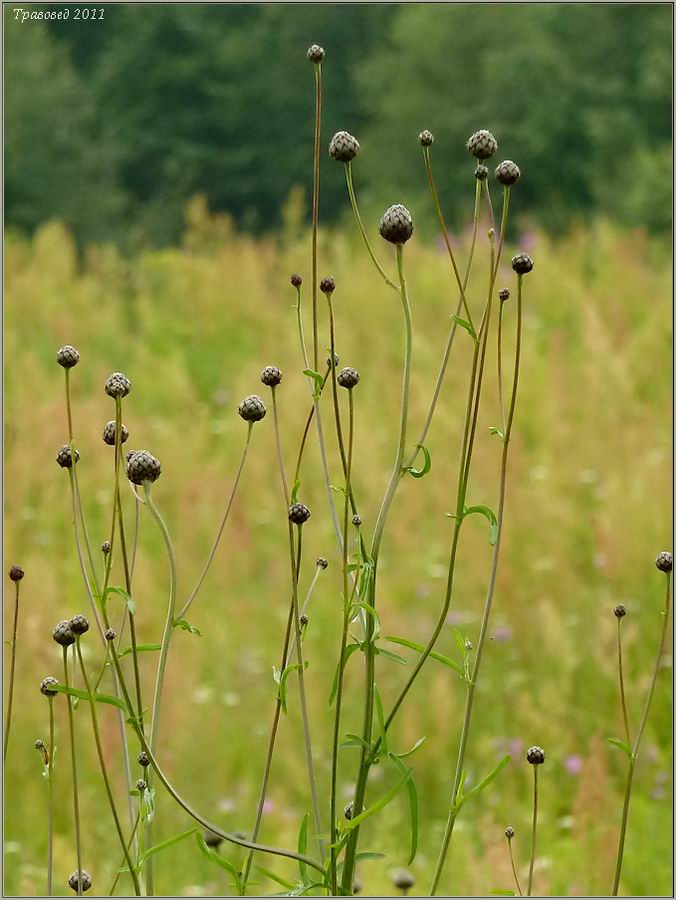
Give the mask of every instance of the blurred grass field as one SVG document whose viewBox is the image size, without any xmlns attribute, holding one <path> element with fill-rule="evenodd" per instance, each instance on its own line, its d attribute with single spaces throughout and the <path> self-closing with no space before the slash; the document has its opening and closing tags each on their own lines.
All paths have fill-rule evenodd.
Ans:
<svg viewBox="0 0 676 900">
<path fill-rule="evenodd" d="M 519 248 L 532 253 L 536 269 L 525 281 L 524 355 L 511 457 L 504 544 L 490 635 L 478 691 L 468 757 L 469 778 L 476 782 L 508 751 L 514 759 L 492 787 L 461 813 L 441 891 L 478 896 L 513 886 L 502 830 L 511 823 L 521 872 L 528 862 L 531 777 L 523 752 L 534 742 L 544 747 L 536 894 L 603 895 L 611 886 L 626 761 L 605 739 L 621 735 L 612 606 L 626 603 L 625 651 L 632 722 L 640 715 L 658 638 L 664 579 L 652 565 L 657 551 L 671 548 L 670 258 L 668 245 L 600 224 L 554 239 L 537 232 L 511 237 L 497 286 L 515 284 L 507 259 Z M 95 547 L 108 536 L 113 452 L 101 440 L 101 428 L 115 413 L 102 385 L 111 370 L 125 371 L 134 385 L 122 409 L 132 448 L 147 448 L 162 461 L 163 473 L 153 492 L 176 544 L 180 601 L 195 583 L 220 517 L 246 433 L 236 405 L 249 392 L 266 396 L 258 374 L 270 362 L 285 372 L 278 399 L 287 465 L 292 466 L 309 402 L 296 335 L 290 272 L 309 276 L 309 240 L 291 224 L 275 240 L 243 237 L 195 201 L 181 246 L 124 258 L 109 246 L 90 246 L 81 255 L 58 222 L 44 225 L 31 240 L 9 235 L 6 243 L 5 408 L 5 563 L 24 566 L 14 719 L 5 778 L 5 891 L 9 894 L 43 894 L 46 852 L 46 785 L 33 741 L 47 737 L 47 704 L 37 688 L 44 675 L 60 675 L 60 650 L 50 638 L 57 620 L 88 609 L 72 539 L 68 478 L 53 460 L 66 435 L 62 372 L 55 363 L 55 349 L 68 341 L 82 352 L 72 378 L 79 479 Z M 230 830 L 251 830 L 275 695 L 272 667 L 278 665 L 289 593 L 286 521 L 269 414 L 255 429 L 249 458 L 214 567 L 188 617 L 204 636 L 175 632 L 168 672 L 159 757 L 180 791 L 203 813 Z M 428 442 L 433 466 L 429 477 L 401 481 L 382 552 L 379 603 L 383 633 L 426 642 L 443 599 L 462 418 L 468 381 L 469 339 L 460 332 Z M 320 273 L 336 276 L 337 352 L 363 376 L 356 393 L 355 488 L 369 536 L 394 458 L 403 332 L 397 298 L 380 282 L 351 227 L 320 235 Z M 429 661 L 393 728 L 391 744 L 399 752 L 428 737 L 412 759 L 420 801 L 420 849 L 412 870 L 426 893 L 444 825 L 464 699 L 462 685 L 449 669 Z M 323 797 L 328 797 L 331 714 L 326 702 L 336 662 L 341 612 L 339 563 L 313 440 L 299 495 L 314 513 L 304 532 L 303 588 L 308 586 L 318 554 L 330 559 L 312 601 L 305 649 L 315 757 Z M 624 894 L 671 894 L 671 655 L 657 689 L 635 782 L 622 884 Z M 427 408 L 456 296 L 446 257 L 438 247 L 413 239 L 405 252 L 415 329 L 410 438 L 415 441 Z M 261 841 L 292 847 L 309 802 L 295 689 L 278 740 Z M 84 859 L 98 893 L 107 893 L 121 858 L 98 772 L 87 706 L 75 713 L 80 750 Z M 474 516 L 464 527 L 451 620 L 436 649 L 455 656 L 451 624 L 475 642 L 491 558 L 484 521 Z M 134 584 L 140 642 L 159 641 L 166 606 L 167 562 L 150 516 L 143 515 Z M 406 864 L 408 817 L 403 795 L 363 829 L 360 849 L 385 851 L 387 859 L 362 863 L 359 874 L 365 894 L 389 893 L 391 869 Z M 224 877 L 187 841 L 156 857 L 156 892 L 183 895 L 223 893 Z M 493 341 L 468 500 L 495 507 L 500 447 L 488 428 L 498 421 Z M 57 702 L 55 887 L 62 895 L 75 864 L 64 705 Z M 343 732 L 360 729 L 362 672 L 359 654 L 348 665 Z M 187 817 L 159 790 L 156 840 L 190 827 Z M 116 714 L 105 706 L 100 711 L 107 753 L 123 798 Z M 376 677 L 387 709 L 406 675 L 402 666 L 381 658 Z M 487 245 L 482 239 L 468 297 L 478 310 L 487 284 Z M 341 754 L 340 801 L 348 802 L 358 759 L 349 749 Z M 370 799 L 384 792 L 394 775 L 378 768 L 372 772 Z M 506 306 L 507 368 L 511 365 L 514 306 Z M 334 474 L 338 463 L 328 403 L 324 416 Z M 293 878 L 294 865 L 268 857 L 257 862 Z M 145 694 L 151 693 L 154 660 L 144 656 Z M 93 669 L 101 654 L 94 632 L 86 640 Z M 391 271 L 394 261 L 379 241 L 378 254 Z M 242 853 L 225 845 L 221 851 L 237 864 Z M 10 622 L 12 595 L 6 592 L 5 629 Z M 261 879 L 262 892 L 280 889 Z"/>
</svg>

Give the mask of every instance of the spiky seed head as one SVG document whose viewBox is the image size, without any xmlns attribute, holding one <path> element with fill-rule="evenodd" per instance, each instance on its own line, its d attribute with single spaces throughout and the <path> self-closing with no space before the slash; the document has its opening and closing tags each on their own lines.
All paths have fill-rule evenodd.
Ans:
<svg viewBox="0 0 676 900">
<path fill-rule="evenodd" d="M 316 559 L 316 566 L 322 569 L 326 569 L 329 565 L 328 560 L 322 557 L 320 557 Z"/>
<path fill-rule="evenodd" d="M 354 514 L 352 518 L 352 524 L 357 527 L 359 527 L 362 525 L 362 521 L 361 517 L 357 514 Z"/>
<path fill-rule="evenodd" d="M 355 158 L 359 150 L 360 146 L 358 140 L 347 131 L 339 131 L 333 135 L 329 145 L 329 155 L 335 160 L 343 162 L 349 162 Z"/>
<path fill-rule="evenodd" d="M 92 879 L 90 875 L 86 870 L 82 869 L 83 870 L 76 871 L 71 874 L 68 879 L 68 883 L 71 889 L 76 892 L 78 891 L 78 882 L 81 886 L 81 889 L 84 893 L 92 888 Z"/>
<path fill-rule="evenodd" d="M 263 370 L 261 374 L 261 380 L 263 384 L 272 387 L 279 385 L 282 379 L 282 372 L 278 367 L 271 365 L 267 365 Z"/>
<path fill-rule="evenodd" d="M 53 639 L 59 644 L 64 647 L 69 646 L 75 642 L 75 635 L 71 629 L 69 620 L 62 620 L 53 628 Z"/>
<path fill-rule="evenodd" d="M 471 135 L 466 144 L 467 150 L 478 159 L 483 160 L 488 158 L 494 154 L 498 146 L 496 139 L 491 132 L 485 129 L 481 129 Z"/>
<path fill-rule="evenodd" d="M 312 63 L 319 64 L 323 60 L 325 53 L 324 49 L 320 46 L 315 43 L 308 48 L 307 53 L 307 57 Z"/>
<path fill-rule="evenodd" d="M 123 398 L 128 395 L 131 389 L 131 383 L 127 376 L 119 372 L 111 374 L 106 381 L 104 387 L 106 394 L 115 399 Z"/>
<path fill-rule="evenodd" d="M 57 452 L 56 460 L 60 467 L 70 469 L 72 466 L 72 455 L 70 446 L 63 444 Z M 75 459 L 76 465 L 80 458 L 79 452 L 75 449 Z"/>
<path fill-rule="evenodd" d="M 353 813 L 353 803 L 351 800 L 344 808 L 344 816 L 348 821 L 352 819 Z"/>
<path fill-rule="evenodd" d="M 481 164 L 477 164 L 474 174 L 475 179 L 479 181 L 483 181 L 487 179 L 488 175 L 488 169 L 485 165 Z"/>
<path fill-rule="evenodd" d="M 340 359 L 338 355 L 334 353 L 333 356 L 333 366 L 336 367 L 339 363 Z M 332 364 L 331 356 L 326 356 L 326 363 L 329 368 L 331 368 Z"/>
<path fill-rule="evenodd" d="M 87 632 L 90 626 L 88 620 L 84 615 L 78 614 L 70 619 L 70 628 L 73 633 L 77 635 L 81 635 Z"/>
<path fill-rule="evenodd" d="M 105 425 L 102 433 L 103 441 L 110 446 L 115 446 L 116 436 L 116 422 L 112 420 Z M 128 440 L 129 432 L 127 428 L 122 423 L 121 430 L 120 440 L 122 444 Z"/>
<path fill-rule="evenodd" d="M 12 581 L 17 582 L 24 578 L 25 573 L 21 566 L 16 565 L 12 565 L 9 570 L 9 577 Z"/>
<path fill-rule="evenodd" d="M 145 751 L 141 751 L 138 757 L 137 761 L 141 767 L 146 768 L 150 765 L 150 762 L 147 754 Z"/>
<path fill-rule="evenodd" d="M 349 390 L 353 389 L 359 382 L 360 378 L 359 372 L 355 368 L 349 367 L 344 367 L 339 373 L 337 377 L 337 381 L 339 385 Z"/>
<path fill-rule="evenodd" d="M 421 131 L 418 137 L 419 143 L 424 147 L 428 147 L 432 145 L 434 141 L 434 135 L 429 130 L 425 129 L 426 130 Z"/>
<path fill-rule="evenodd" d="M 415 879 L 412 873 L 406 869 L 396 869 L 392 875 L 393 883 L 398 890 L 407 891 L 415 884 Z"/>
<path fill-rule="evenodd" d="M 613 612 L 616 618 L 620 619 L 626 615 L 626 607 L 622 604 L 618 604 L 614 607 Z"/>
<path fill-rule="evenodd" d="M 394 244 L 401 245 L 408 241 L 412 235 L 413 231 L 413 221 L 410 213 L 407 208 L 400 204 L 395 204 L 387 209 L 380 220 L 379 227 L 379 232 L 382 237 L 389 242 Z"/>
<path fill-rule="evenodd" d="M 301 286 L 303 280 L 300 274 L 295 273 L 291 275 L 290 281 L 292 285 L 297 288 Z"/>
<path fill-rule="evenodd" d="M 143 779 L 138 779 L 136 783 L 136 789 L 141 793 L 143 793 L 147 788 L 147 782 Z"/>
<path fill-rule="evenodd" d="M 539 765 L 544 763 L 545 759 L 545 752 L 540 746 L 533 746 L 527 750 L 526 757 L 527 761 L 532 765 Z"/>
<path fill-rule="evenodd" d="M 661 571 L 667 573 L 671 573 L 673 566 L 673 557 L 671 552 L 663 551 L 658 554 L 655 563 L 656 567 Z"/>
<path fill-rule="evenodd" d="M 300 525 L 304 524 L 310 517 L 311 513 L 308 507 L 301 503 L 294 503 L 289 507 L 288 514 L 288 518 L 293 524 Z"/>
<path fill-rule="evenodd" d="M 116 636 L 116 631 L 112 628 L 108 628 L 105 632 L 105 637 L 107 641 L 111 641 L 115 640 Z"/>
<path fill-rule="evenodd" d="M 514 837 L 515 833 L 514 828 L 508 825 L 505 829 L 505 836 L 506 836 L 508 840 L 510 840 Z"/>
<path fill-rule="evenodd" d="M 308 615 L 304 614 L 299 617 L 299 622 L 302 627 L 307 626 L 307 625 L 309 621 Z"/>
<path fill-rule="evenodd" d="M 250 395 L 241 402 L 238 409 L 239 414 L 246 422 L 257 422 L 261 420 L 265 417 L 267 410 L 261 398 L 256 395 Z"/>
<path fill-rule="evenodd" d="M 51 676 L 46 676 L 42 681 L 40 685 L 40 690 L 43 695 L 48 696 L 55 696 L 57 692 L 51 688 L 60 684 L 57 679 Z"/>
<path fill-rule="evenodd" d="M 495 174 L 497 181 L 506 186 L 511 186 L 517 183 L 521 176 L 521 173 L 518 165 L 511 160 L 508 159 L 503 161 L 496 167 Z"/>
<path fill-rule="evenodd" d="M 45 745 L 43 740 L 38 738 L 35 742 L 35 749 L 39 750 L 43 750 L 45 749 Z"/>
<path fill-rule="evenodd" d="M 333 276 L 327 276 L 321 280 L 319 285 L 321 292 L 327 295 L 331 295 L 335 290 L 336 285 L 335 280 Z"/>
<path fill-rule="evenodd" d="M 134 452 L 127 464 L 127 478 L 134 484 L 141 485 L 147 482 L 152 484 L 160 477 L 161 471 L 161 465 L 160 461 L 147 451 L 143 450 Z"/>
<path fill-rule="evenodd" d="M 111 549 L 111 546 L 110 541 L 106 540 L 107 541 L 102 542 L 101 547 L 100 549 L 104 556 L 106 556 L 110 553 Z"/>
<path fill-rule="evenodd" d="M 509 299 L 510 295 L 510 292 L 508 288 L 503 288 L 499 290 L 499 294 L 498 295 L 500 300 L 503 302 Z"/>
<path fill-rule="evenodd" d="M 532 271 L 534 264 L 532 258 L 528 255 L 524 253 L 520 253 L 513 257 L 511 262 L 513 270 L 520 275 L 526 274 Z"/>
<path fill-rule="evenodd" d="M 76 348 L 71 345 L 65 345 L 58 350 L 56 357 L 58 364 L 64 368 L 67 369 L 74 367 L 79 361 L 80 355 Z"/>
<path fill-rule="evenodd" d="M 204 843 L 209 847 L 213 848 L 217 848 L 222 844 L 223 838 L 218 834 L 210 829 L 205 829 L 203 833 Z"/>
</svg>

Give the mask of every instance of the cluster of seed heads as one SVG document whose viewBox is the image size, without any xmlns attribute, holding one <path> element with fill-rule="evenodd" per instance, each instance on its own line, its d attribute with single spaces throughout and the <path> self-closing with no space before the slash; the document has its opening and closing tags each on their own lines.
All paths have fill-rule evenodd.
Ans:
<svg viewBox="0 0 676 900">
<path fill-rule="evenodd" d="M 485 181 L 488 176 L 488 168 L 484 165 L 479 163 L 476 167 L 474 174 L 475 178 L 479 181 Z"/>
<path fill-rule="evenodd" d="M 127 476 L 130 481 L 137 485 L 141 485 L 145 483 L 153 483 L 160 477 L 161 471 L 161 463 L 151 454 L 145 450 L 133 452 L 128 458 L 127 467 Z"/>
<path fill-rule="evenodd" d="M 359 383 L 360 377 L 359 373 L 355 368 L 349 367 L 344 367 L 339 373 L 337 377 L 337 381 L 340 386 L 350 390 L 354 388 Z"/>
<path fill-rule="evenodd" d="M 65 345 L 58 350 L 56 357 L 58 364 L 64 368 L 67 369 L 74 367 L 79 362 L 80 356 L 79 352 L 72 345 Z"/>
<path fill-rule="evenodd" d="M 106 381 L 104 387 L 106 394 L 115 399 L 120 399 L 128 395 L 131 389 L 131 383 L 127 376 L 119 372 L 117 372 L 110 375 Z"/>
<path fill-rule="evenodd" d="M 136 783 L 136 789 L 141 793 L 145 792 L 147 788 L 147 782 L 143 779 L 138 779 Z"/>
<path fill-rule="evenodd" d="M 349 162 L 356 157 L 360 146 L 356 138 L 347 131 L 338 131 L 332 138 L 329 145 L 329 155 L 334 159 L 341 162 Z"/>
<path fill-rule="evenodd" d="M 330 355 L 326 359 L 326 363 L 329 368 L 332 368 L 332 363 L 334 368 L 339 364 L 340 360 L 339 356 L 334 353 L 333 356 L 333 362 Z"/>
<path fill-rule="evenodd" d="M 288 518 L 293 524 L 300 525 L 304 524 L 309 519 L 311 515 L 310 509 L 306 505 L 297 502 L 290 506 L 288 512 Z"/>
<path fill-rule="evenodd" d="M 9 577 L 12 581 L 17 582 L 23 579 L 25 574 L 21 566 L 17 565 L 12 565 L 9 570 Z"/>
<path fill-rule="evenodd" d="M 498 145 L 496 140 L 492 133 L 485 129 L 481 129 L 470 136 L 466 145 L 469 152 L 479 160 L 484 160 L 492 156 L 497 149 Z"/>
<path fill-rule="evenodd" d="M 282 372 L 277 366 L 269 365 L 264 368 L 261 374 L 261 382 L 267 386 L 274 387 L 280 384 L 282 377 Z"/>
<path fill-rule="evenodd" d="M 110 446 L 115 446 L 116 440 L 116 422 L 112 420 L 105 425 L 102 434 L 103 441 Z M 121 423 L 120 440 L 121 445 L 129 439 L 129 430 Z"/>
<path fill-rule="evenodd" d="M 387 241 L 396 245 L 401 245 L 408 241 L 412 235 L 413 231 L 413 221 L 410 213 L 407 208 L 400 204 L 395 204 L 387 209 L 383 215 L 379 223 L 379 233 Z"/>
<path fill-rule="evenodd" d="M 101 544 L 101 552 L 102 552 L 104 556 L 106 556 L 110 553 L 111 549 L 111 546 L 110 541 L 106 540 Z"/>
<path fill-rule="evenodd" d="M 527 750 L 526 756 L 527 762 L 533 765 L 539 765 L 544 763 L 545 759 L 545 752 L 540 746 L 533 746 Z"/>
<path fill-rule="evenodd" d="M 265 416 L 267 411 L 265 405 L 260 397 L 256 395 L 250 395 L 241 402 L 238 409 L 239 414 L 241 418 L 248 422 L 256 422 L 262 420 Z"/>
<path fill-rule="evenodd" d="M 362 525 L 362 518 L 358 514 L 354 514 L 352 518 L 352 523 L 354 526 L 359 527 Z"/>
<path fill-rule="evenodd" d="M 69 625 L 72 632 L 76 635 L 81 635 L 85 633 L 89 630 L 89 621 L 84 615 L 78 614 L 70 619 Z"/>
<path fill-rule="evenodd" d="M 223 840 L 223 838 L 218 834 L 210 829 L 205 829 L 203 833 L 203 838 L 206 845 L 211 848 L 215 849 L 219 847 Z"/>
<path fill-rule="evenodd" d="M 56 460 L 60 467 L 69 469 L 72 468 L 72 460 L 73 458 L 70 445 L 62 445 L 57 452 Z M 79 452 L 75 449 L 75 463 L 79 462 L 80 456 Z"/>
<path fill-rule="evenodd" d="M 82 869 L 83 870 L 76 871 L 71 874 L 68 879 L 68 883 L 71 889 L 77 892 L 79 887 L 84 892 L 89 891 L 92 886 L 92 879 L 90 874 L 86 870 Z"/>
</svg>

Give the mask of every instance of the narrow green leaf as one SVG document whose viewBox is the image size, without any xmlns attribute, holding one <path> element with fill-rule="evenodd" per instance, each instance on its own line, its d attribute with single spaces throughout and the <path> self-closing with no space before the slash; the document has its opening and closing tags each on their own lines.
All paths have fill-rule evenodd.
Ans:
<svg viewBox="0 0 676 900">
<path fill-rule="evenodd" d="M 424 459 L 423 467 L 419 469 L 416 469 L 412 466 L 407 467 L 405 470 L 415 478 L 421 478 L 428 474 L 431 469 L 431 457 L 427 448 L 422 444 L 417 444 L 416 447 L 421 450 L 422 450 Z"/>
<path fill-rule="evenodd" d="M 161 648 L 161 644 L 136 644 L 136 652 L 142 652 L 159 651 Z M 118 652 L 118 657 L 122 657 L 130 654 L 133 652 L 133 648 L 131 646 L 125 648 L 121 651 Z"/>
<path fill-rule="evenodd" d="M 377 686 L 374 682 L 374 695 L 376 714 L 379 730 L 381 752 L 388 755 L 387 737 L 384 714 L 381 696 Z"/>
<path fill-rule="evenodd" d="M 352 733 L 348 733 L 346 736 L 347 740 L 343 741 L 339 746 L 340 749 L 360 749 L 364 748 L 370 752 L 371 748 L 369 744 L 361 737 Z"/>
<path fill-rule="evenodd" d="M 320 397 L 324 382 L 323 376 L 319 373 L 311 369 L 305 369 L 302 373 L 313 379 L 315 384 L 315 388 L 312 395 L 317 399 Z"/>
<path fill-rule="evenodd" d="M 423 736 L 422 738 L 418 739 L 411 749 L 402 753 L 395 754 L 400 760 L 411 755 L 423 744 L 427 737 Z"/>
<path fill-rule="evenodd" d="M 483 505 L 477 505 L 465 509 L 463 515 L 463 519 L 472 514 L 478 514 L 484 516 L 489 522 L 491 527 L 489 533 L 489 542 L 492 547 L 497 542 L 497 532 L 498 526 L 497 519 L 494 512 L 487 506 Z"/>
<path fill-rule="evenodd" d="M 232 876 L 238 894 L 242 894 L 242 886 L 241 875 L 237 868 L 229 861 L 212 848 L 208 847 L 201 832 L 195 830 L 195 835 L 199 849 L 207 859 L 229 872 Z"/>
<path fill-rule="evenodd" d="M 372 643 L 377 639 L 380 633 L 380 621 L 379 616 L 375 608 L 366 602 L 361 601 L 352 604 L 351 611 L 357 609 L 362 609 L 372 617 L 374 622 L 374 627 L 371 639 Z M 351 616 L 350 621 L 353 621 L 356 616 Z"/>
<path fill-rule="evenodd" d="M 295 887 L 293 883 L 289 882 L 267 869 L 259 865 L 253 864 L 255 869 L 268 878 L 288 890 L 293 890 Z"/>
<path fill-rule="evenodd" d="M 631 760 L 632 756 L 632 752 L 629 746 L 626 742 L 619 739 L 611 738 L 606 738 L 607 741 L 613 746 L 625 753 Z"/>
<path fill-rule="evenodd" d="M 279 698 L 282 710 L 285 714 L 287 713 L 286 690 L 286 686 L 289 675 L 294 671 L 299 670 L 299 664 L 289 664 L 281 674 L 279 682 Z M 306 670 L 310 663 L 306 660 L 302 669 Z"/>
<path fill-rule="evenodd" d="M 474 339 L 476 339 L 476 334 L 470 323 L 454 314 L 449 318 L 459 326 L 466 330 L 470 336 Z"/>
<path fill-rule="evenodd" d="M 511 760 L 511 755 L 505 755 L 488 775 L 468 792 L 465 798 L 464 802 L 479 794 L 495 780 L 499 774 Z"/>
<path fill-rule="evenodd" d="M 64 693 L 79 699 L 89 701 L 89 695 L 87 691 L 62 685 L 54 685 L 49 689 L 59 692 Z M 124 701 L 111 695 L 97 693 L 93 696 L 95 701 L 115 706 L 120 709 L 127 712 L 127 707 Z"/>
<path fill-rule="evenodd" d="M 453 660 L 448 657 L 433 651 L 428 655 L 432 658 L 448 666 L 452 669 L 464 680 L 464 672 L 462 667 Z M 385 639 L 390 642 L 407 647 L 420 653 L 424 651 L 424 646 L 413 642 L 406 639 L 392 636 L 387 636 Z"/>
<path fill-rule="evenodd" d="M 139 862 L 142 865 L 150 857 L 174 845 L 197 832 L 198 828 L 192 828 L 173 836 L 155 845 L 142 853 Z"/>
<path fill-rule="evenodd" d="M 202 632 L 194 626 L 190 624 L 187 620 L 183 619 L 178 619 L 173 621 L 173 628 L 179 628 L 192 634 L 198 636 L 202 636 Z"/>
<path fill-rule="evenodd" d="M 502 430 L 502 429 L 497 426 L 490 426 L 489 429 L 489 433 L 492 435 L 496 435 L 503 439 L 504 439 L 504 434 Z"/>
<path fill-rule="evenodd" d="M 408 665 L 407 660 L 400 655 L 379 646 L 376 649 L 376 653 L 394 661 L 398 663 L 404 665 Z"/>
<path fill-rule="evenodd" d="M 291 493 L 291 503 L 297 502 L 298 496 L 298 492 L 301 484 L 301 480 L 296 480 L 293 486 Z"/>
<path fill-rule="evenodd" d="M 389 757 L 395 766 L 402 775 L 407 776 L 406 787 L 408 795 L 411 826 L 411 837 L 410 852 L 408 862 L 409 866 L 413 861 L 417 853 L 418 839 L 418 803 L 417 792 L 412 775 L 412 770 L 402 762 L 400 758 L 396 754 L 390 753 Z"/>
<path fill-rule="evenodd" d="M 301 855 L 305 855 L 307 850 L 307 840 L 309 820 L 309 815 L 307 812 L 303 819 L 299 830 L 298 841 L 298 853 Z M 298 862 L 300 876 L 302 881 L 304 884 L 308 882 L 308 872 L 307 867 L 300 859 Z"/>
<path fill-rule="evenodd" d="M 339 676 L 340 660 L 337 665 L 329 697 L 328 703 L 329 707 L 333 704 L 337 691 Z M 354 652 L 360 648 L 360 643 L 353 643 L 346 646 L 343 659 L 343 672 L 347 663 L 347 662 Z"/>
<path fill-rule="evenodd" d="M 410 773 L 400 781 L 389 791 L 378 800 L 370 807 L 349 821 L 344 826 L 344 836 L 356 827 L 389 804 L 394 798 L 410 778 Z"/>
</svg>

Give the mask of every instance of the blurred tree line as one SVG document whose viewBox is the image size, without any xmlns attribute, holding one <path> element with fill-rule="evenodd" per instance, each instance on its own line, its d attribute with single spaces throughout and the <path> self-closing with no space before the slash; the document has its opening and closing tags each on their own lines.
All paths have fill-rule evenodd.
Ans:
<svg viewBox="0 0 676 900">
<path fill-rule="evenodd" d="M 343 128 L 358 136 L 363 149 L 354 166 L 359 195 L 376 210 L 398 200 L 411 205 L 427 203 L 417 133 L 429 127 L 436 137 L 432 163 L 446 199 L 462 195 L 462 203 L 449 204 L 448 219 L 455 225 L 470 204 L 472 163 L 463 147 L 469 133 L 486 126 L 499 138 L 498 158 L 513 157 L 523 168 L 519 207 L 531 219 L 551 229 L 563 227 L 572 219 L 600 215 L 659 232 L 671 225 L 671 4 L 549 4 L 379 5 L 104 5 L 104 20 L 74 20 L 75 5 L 66 21 L 17 22 L 11 6 L 5 6 L 5 207 L 7 224 L 29 231 L 51 216 L 63 219 L 81 240 L 113 239 L 123 246 L 170 243 L 180 235 L 187 200 L 198 192 L 206 195 L 211 210 L 230 212 L 241 228 L 264 232 L 279 225 L 285 200 L 296 185 L 309 190 L 314 98 L 313 68 L 304 55 L 309 42 L 326 47 L 323 148 L 334 131 Z M 324 157 L 322 196 L 324 222 L 345 213 L 343 167 Z M 59 10 L 66 7 L 27 5 L 31 9 Z"/>
</svg>

